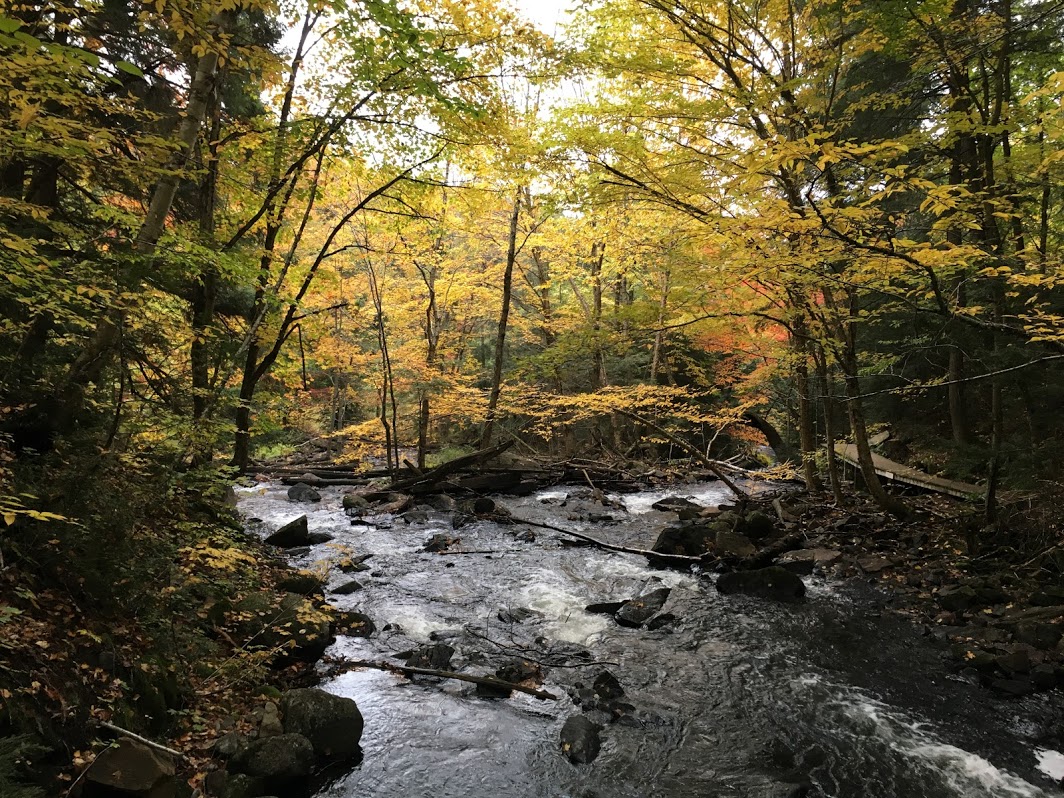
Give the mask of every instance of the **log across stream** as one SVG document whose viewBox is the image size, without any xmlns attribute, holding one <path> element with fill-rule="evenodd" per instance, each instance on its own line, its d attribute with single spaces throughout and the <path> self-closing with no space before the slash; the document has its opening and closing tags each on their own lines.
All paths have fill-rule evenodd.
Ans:
<svg viewBox="0 0 1064 798">
<path fill-rule="evenodd" d="M 240 508 L 262 534 L 306 512 L 311 529 L 335 537 L 296 559 L 295 565 L 330 569 L 329 589 L 355 579 L 362 587 L 347 595 L 326 594 L 335 606 L 367 613 L 378 630 L 369 638 L 340 637 L 328 653 L 339 666 L 324 688 L 356 699 L 365 717 L 362 763 L 320 794 L 329 798 L 567 796 L 642 798 L 649 796 L 788 796 L 936 798 L 1058 795 L 1064 716 L 1055 694 L 1010 700 L 947 675 L 938 645 L 892 611 L 885 597 L 864 584 L 834 584 L 808 576 L 806 601 L 787 605 L 716 593 L 712 576 L 672 569 L 656 570 L 638 555 L 565 545 L 556 532 L 480 520 L 455 531 L 449 513 L 430 510 L 412 519 L 369 515 L 354 526 L 341 509 L 341 487 L 322 486 L 323 501 L 315 505 L 289 503 L 282 484 L 240 489 Z M 518 516 L 580 532 L 623 548 L 649 549 L 658 530 L 675 517 L 650 508 L 667 493 L 711 506 L 731 495 L 721 483 L 704 483 L 610 498 L 621 508 L 602 508 L 587 489 L 556 488 L 498 501 Z M 396 656 L 438 645 L 454 650 L 445 670 L 489 677 L 512 660 L 531 661 L 543 675 L 534 686 L 559 698 L 548 702 L 517 692 L 508 698 L 486 697 L 471 683 L 342 666 L 345 661 L 408 663 Z M 610 616 L 586 611 L 588 604 L 620 601 L 664 586 L 671 589 L 662 613 L 673 617 L 653 629 L 620 627 Z M 602 750 L 591 764 L 574 764 L 561 752 L 558 735 L 567 718 L 582 713 L 601 726 Z M 624 693 L 612 715 L 594 707 L 587 691 L 604 670 L 614 675 Z M 424 543 L 438 533 L 461 539 L 451 550 L 475 552 L 464 556 L 423 553 Z M 368 571 L 345 575 L 335 564 L 368 553 Z"/>
</svg>

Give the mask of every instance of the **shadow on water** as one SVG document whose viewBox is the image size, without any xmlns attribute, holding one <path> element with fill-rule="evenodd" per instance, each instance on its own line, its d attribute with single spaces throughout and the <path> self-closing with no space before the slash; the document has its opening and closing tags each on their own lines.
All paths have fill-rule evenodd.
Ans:
<svg viewBox="0 0 1064 798">
<path fill-rule="evenodd" d="M 382 798 L 386 796 L 566 798 L 782 798 L 786 796 L 934 798 L 1063 795 L 1037 766 L 1036 749 L 1060 747 L 1061 702 L 1056 696 L 1007 701 L 946 674 L 940 645 L 891 611 L 887 597 L 865 585 L 830 585 L 812 579 L 804 605 L 781 605 L 715 593 L 711 577 L 652 570 L 642 558 L 563 546 L 555 536 L 541 533 L 533 544 L 515 541 L 515 529 L 481 521 L 454 534 L 444 513 L 409 524 L 387 517 L 370 517 L 367 525 L 352 526 L 342 512 L 337 490 L 308 513 L 311 531 L 328 531 L 336 540 L 295 562 L 303 567 L 351 553 L 373 553 L 363 591 L 332 599 L 339 607 L 367 612 L 382 631 L 370 639 L 340 638 L 330 652 L 334 657 L 380 660 L 440 637 L 457 649 L 453 667 L 487 674 L 516 654 L 544 658 L 581 652 L 606 666 L 548 667 L 545 688 L 562 697 L 553 703 L 518 694 L 508 699 L 478 698 L 468 684 L 420 678 L 412 683 L 381 671 L 352 671 L 329 682 L 325 689 L 357 699 L 366 721 L 362 764 L 321 791 L 322 798 Z M 530 497 L 502 501 L 519 516 L 587 531 L 616 544 L 646 546 L 672 517 L 649 508 L 662 492 L 623 497 L 629 510 L 616 512 L 614 522 L 592 524 L 582 519 L 595 508 L 559 488 Z M 617 675 L 634 710 L 603 729 L 603 750 L 591 765 L 571 765 L 558 748 L 559 729 L 566 718 L 581 711 L 569 696 L 604 667 Z M 655 631 L 628 629 L 583 610 L 591 602 L 626 599 L 661 584 L 673 589 L 665 609 L 680 618 L 674 626 Z M 287 501 L 282 487 L 245 490 L 240 507 L 273 527 L 305 511 Z M 439 532 L 461 535 L 460 549 L 497 553 L 443 556 L 419 552 L 426 539 Z M 707 483 L 673 491 L 710 505 L 728 499 L 721 486 Z M 519 608 L 532 611 L 519 623 L 498 613 Z M 332 586 L 351 579 L 333 569 Z"/>
</svg>

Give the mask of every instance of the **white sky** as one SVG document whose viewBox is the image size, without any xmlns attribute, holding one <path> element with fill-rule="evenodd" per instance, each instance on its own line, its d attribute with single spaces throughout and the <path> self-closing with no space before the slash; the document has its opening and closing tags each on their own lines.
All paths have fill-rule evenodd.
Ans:
<svg viewBox="0 0 1064 798">
<path fill-rule="evenodd" d="M 576 0 L 510 0 L 520 13 L 545 33 L 553 34 L 557 25 L 564 21 L 568 11 L 576 4 Z"/>
</svg>

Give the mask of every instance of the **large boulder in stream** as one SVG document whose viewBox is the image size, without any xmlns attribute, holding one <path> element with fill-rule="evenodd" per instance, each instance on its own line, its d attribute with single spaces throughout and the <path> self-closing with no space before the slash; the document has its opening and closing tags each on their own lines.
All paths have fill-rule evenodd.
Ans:
<svg viewBox="0 0 1064 798">
<path fill-rule="evenodd" d="M 727 525 L 712 522 L 684 521 L 664 527 L 652 547 L 653 551 L 664 554 L 698 556 L 708 551 L 714 544 L 718 531 L 730 529 Z"/>
<path fill-rule="evenodd" d="M 728 555 L 741 558 L 751 557 L 757 550 L 751 540 L 746 536 L 738 532 L 732 531 L 722 524 L 715 537 L 715 550 L 718 555 Z"/>
<path fill-rule="evenodd" d="M 305 515 L 285 524 L 265 539 L 266 544 L 288 549 L 310 545 L 307 516 Z"/>
<path fill-rule="evenodd" d="M 671 592 L 670 588 L 662 587 L 625 602 L 615 614 L 615 619 L 619 625 L 635 628 L 639 628 L 652 617 L 659 612 L 666 602 Z"/>
<path fill-rule="evenodd" d="M 716 587 L 719 592 L 725 595 L 739 593 L 780 601 L 799 601 L 805 596 L 805 586 L 800 577 L 780 566 L 771 566 L 764 568 L 746 571 L 738 571 L 721 575 L 717 580 Z"/>
<path fill-rule="evenodd" d="M 287 493 L 289 501 L 299 503 L 314 503 L 319 502 L 323 499 L 321 495 L 317 490 L 306 484 L 301 482 L 289 487 Z"/>
<path fill-rule="evenodd" d="M 561 730 L 560 739 L 561 750 L 573 764 L 586 764 L 591 762 L 598 756 L 601 746 L 599 727 L 584 715 L 576 715 L 567 719 Z"/>
<path fill-rule="evenodd" d="M 230 770 L 250 776 L 259 785 L 258 790 L 282 791 L 298 790 L 310 775 L 315 764 L 315 751 L 307 737 L 295 732 L 255 739 L 230 760 Z M 253 795 L 263 795 L 261 791 L 255 791 Z"/>
<path fill-rule="evenodd" d="M 301 736 L 310 742 L 313 752 L 319 761 L 339 761 L 347 759 L 359 753 L 359 744 L 364 724 L 360 710 L 353 699 L 334 695 L 315 688 L 301 688 L 287 691 L 282 697 L 281 706 L 284 730 L 287 736 Z"/>
</svg>

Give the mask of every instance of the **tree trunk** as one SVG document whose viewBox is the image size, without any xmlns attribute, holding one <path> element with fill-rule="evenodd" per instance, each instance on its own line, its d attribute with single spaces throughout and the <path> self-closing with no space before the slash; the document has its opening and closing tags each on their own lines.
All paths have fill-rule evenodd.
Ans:
<svg viewBox="0 0 1064 798">
<path fill-rule="evenodd" d="M 508 249 L 503 280 L 501 306 L 495 349 L 495 355 L 488 406 L 480 442 L 480 449 L 486 449 L 490 444 L 500 395 L 512 285 L 513 270 L 516 260 L 516 245 L 520 210 L 521 188 L 515 192 L 509 228 Z"/>
</svg>

